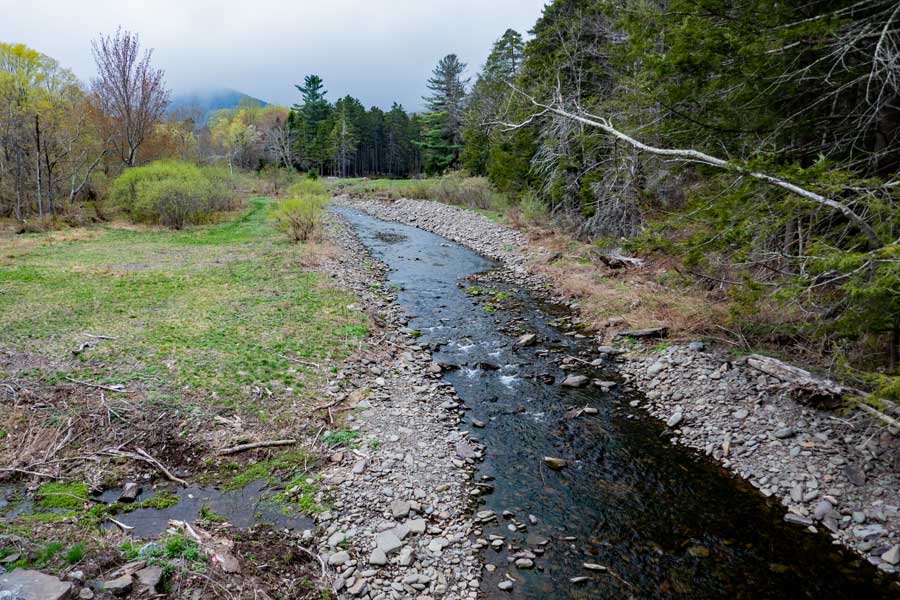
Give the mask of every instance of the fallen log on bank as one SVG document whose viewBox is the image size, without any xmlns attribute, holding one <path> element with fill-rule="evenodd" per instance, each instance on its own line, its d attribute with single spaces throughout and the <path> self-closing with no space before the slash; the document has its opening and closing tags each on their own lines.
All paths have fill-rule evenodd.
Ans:
<svg viewBox="0 0 900 600">
<path fill-rule="evenodd" d="M 751 367 L 784 383 L 787 391 L 791 398 L 799 402 L 817 407 L 834 408 L 849 400 L 854 402 L 857 408 L 878 419 L 900 432 L 900 421 L 866 403 L 870 395 L 860 390 L 842 385 L 832 380 L 818 376 L 804 369 L 786 363 L 774 358 L 756 354 L 745 356 L 746 363 Z"/>
</svg>

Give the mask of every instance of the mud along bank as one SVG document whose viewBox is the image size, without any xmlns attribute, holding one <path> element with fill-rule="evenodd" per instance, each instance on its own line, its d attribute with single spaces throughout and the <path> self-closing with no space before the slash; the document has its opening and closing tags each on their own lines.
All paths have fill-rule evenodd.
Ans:
<svg viewBox="0 0 900 600">
<path fill-rule="evenodd" d="M 469 410 L 470 432 L 488 446 L 479 473 L 491 490 L 479 507 L 486 522 L 482 543 L 501 550 L 499 554 L 486 553 L 485 592 L 493 593 L 505 579 L 524 597 L 551 593 L 608 597 L 666 597 L 691 592 L 694 597 L 719 597 L 726 592 L 741 597 L 809 596 L 828 591 L 828 597 L 850 597 L 875 578 L 876 569 L 845 554 L 823 533 L 831 525 L 840 541 L 852 546 L 882 570 L 890 571 L 896 550 L 896 474 L 886 456 L 884 433 L 856 415 L 840 429 L 831 417 L 793 404 L 746 367 L 727 363 L 722 355 L 678 347 L 643 359 L 637 352 L 611 369 L 608 362 L 589 367 L 598 351 L 589 338 L 563 334 L 549 324 L 555 320 L 567 334 L 572 327 L 565 317 L 525 294 L 519 283 L 540 281 L 524 272 L 524 259 L 514 258 L 509 269 L 478 281 L 436 287 L 432 275 L 406 272 L 402 262 L 424 265 L 436 258 L 415 245 L 403 247 L 402 237 L 418 239 L 419 231 L 393 229 L 394 243 L 379 243 L 374 233 L 361 235 L 377 256 L 394 268 L 389 281 L 399 287 L 399 300 L 414 315 L 409 326 L 423 333 L 419 341 L 430 346 L 448 374 Z M 502 261 L 505 254 L 523 254 L 516 234 L 470 212 L 433 203 L 403 201 L 391 204 L 353 203 L 374 215 L 434 230 Z M 565 389 L 558 383 L 574 370 L 592 379 L 620 382 L 618 386 Z M 714 462 L 678 448 L 677 441 L 696 447 L 764 492 L 732 478 Z M 868 592 L 886 597 L 897 592 L 894 584 L 882 579 Z M 537 344 L 515 348 L 513 341 L 521 333 L 535 333 Z M 563 458 L 564 468 L 551 471 L 542 456 Z M 732 432 L 724 456 L 725 422 L 743 428 Z M 436 256 L 438 264 L 464 264 L 458 256 Z M 644 418 L 643 405 L 673 426 Z M 774 500 L 789 502 L 793 516 L 784 521 L 785 509 Z M 491 265 L 487 261 L 470 267 L 470 275 Z M 854 454 L 865 441 L 868 461 Z M 631 382 L 624 386 L 620 375 L 632 371 Z M 381 227 L 366 220 L 361 229 Z"/>
</svg>

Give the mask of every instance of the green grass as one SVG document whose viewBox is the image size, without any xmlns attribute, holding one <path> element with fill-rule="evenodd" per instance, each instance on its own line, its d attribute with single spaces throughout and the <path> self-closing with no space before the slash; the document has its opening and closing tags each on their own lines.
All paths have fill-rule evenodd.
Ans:
<svg viewBox="0 0 900 600">
<path fill-rule="evenodd" d="M 82 483 L 74 483 L 52 482 L 43 485 L 38 489 L 39 505 L 43 508 L 76 509 L 80 509 L 88 499 L 88 490 L 86 484 Z"/>
<path fill-rule="evenodd" d="M 72 545 L 67 551 L 64 558 L 68 564 L 75 564 L 81 561 L 86 554 L 87 550 L 85 543 L 79 542 Z"/>
<path fill-rule="evenodd" d="M 0 237 L 0 341 L 23 351 L 52 359 L 66 357 L 86 339 L 85 332 L 115 336 L 116 340 L 103 340 L 73 360 L 71 367 L 58 372 L 45 367 L 26 373 L 52 383 L 67 375 L 96 382 L 143 386 L 161 398 L 181 401 L 184 389 L 228 407 L 246 403 L 247 391 L 256 386 L 284 396 L 301 393 L 318 374 L 289 358 L 321 363 L 344 358 L 356 340 L 367 334 L 367 322 L 361 313 L 345 308 L 355 300 L 346 293 L 328 287 L 326 279 L 297 265 L 309 248 L 288 243 L 273 227 L 269 200 L 256 198 L 244 214 L 226 223 L 177 232 L 107 227 L 63 233 Z"/>
<path fill-rule="evenodd" d="M 303 468 L 305 464 L 312 464 L 313 462 L 307 454 L 299 451 L 289 451 L 276 456 L 271 459 L 254 463 L 241 467 L 234 464 L 224 466 L 224 483 L 222 487 L 226 491 L 241 489 L 253 482 L 262 480 L 271 483 L 275 483 L 288 476 L 292 472 Z"/>
<path fill-rule="evenodd" d="M 335 448 L 339 446 L 350 444 L 361 437 L 358 432 L 350 430 L 338 430 L 336 431 L 328 432 L 322 436 L 322 440 L 323 444 L 331 448 Z"/>
</svg>

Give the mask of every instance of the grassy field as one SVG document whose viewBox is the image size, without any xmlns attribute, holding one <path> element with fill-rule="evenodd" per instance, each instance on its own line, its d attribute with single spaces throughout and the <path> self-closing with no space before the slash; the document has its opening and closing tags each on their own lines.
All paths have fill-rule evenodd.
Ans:
<svg viewBox="0 0 900 600">
<path fill-rule="evenodd" d="M 272 199 L 254 198 L 246 211 L 222 223 L 178 232 L 119 224 L 35 234 L 0 233 L 0 533 L 16 534 L 18 542 L 0 543 L 0 559 L 15 554 L 18 558 L 6 567 L 30 567 L 62 572 L 77 563 L 88 570 L 129 560 L 128 546 L 141 547 L 106 522 L 108 517 L 140 507 L 161 508 L 175 502 L 159 469 L 132 456 L 143 450 L 192 484 L 237 489 L 255 480 L 266 480 L 275 490 L 293 488 L 301 492 L 272 496 L 286 513 L 317 511 L 314 450 L 308 446 L 318 425 L 311 414 L 327 379 L 368 333 L 368 318 L 354 306 L 355 297 L 330 285 L 324 268 L 337 250 L 324 244 L 294 244 L 274 226 Z M 235 538 L 245 566 L 256 578 L 272 578 L 271 593 L 279 589 L 281 578 L 268 575 L 266 564 L 279 564 L 276 574 L 292 571 L 296 580 L 308 581 L 306 563 L 290 560 L 290 537 L 261 529 Z M 119 490 L 125 481 L 140 481 L 145 489 L 162 484 L 151 499 L 128 505 L 99 503 L 88 490 Z M 220 456 L 216 450 L 243 442 L 293 437 L 305 445 Z M 207 567 L 190 562 L 174 567 L 181 554 L 166 551 L 154 560 L 185 581 Z M 165 534 L 159 543 L 163 549 L 184 539 Z M 118 448 L 132 454 L 115 456 Z"/>
<path fill-rule="evenodd" d="M 137 385 L 155 398 L 179 403 L 186 396 L 210 399 L 220 406 L 248 410 L 248 391 L 255 385 L 280 396 L 301 394 L 321 374 L 308 364 L 338 361 L 367 330 L 363 316 L 346 308 L 354 299 L 323 284 L 320 276 L 299 266 L 311 249 L 291 244 L 270 226 L 268 201 L 257 198 L 240 218 L 223 224 L 181 232 L 142 230 L 112 227 L 0 238 L 0 344 L 37 358 L 31 368 L 16 373 L 54 384 L 67 376 L 96 383 Z M 88 340 L 96 343 L 73 360 L 72 351 Z M 115 340 L 95 340 L 85 334 L 112 336 Z"/>
</svg>

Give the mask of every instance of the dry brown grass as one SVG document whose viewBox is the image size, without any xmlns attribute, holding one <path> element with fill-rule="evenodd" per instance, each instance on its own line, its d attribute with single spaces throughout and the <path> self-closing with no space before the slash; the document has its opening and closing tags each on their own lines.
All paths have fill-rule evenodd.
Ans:
<svg viewBox="0 0 900 600">
<path fill-rule="evenodd" d="M 718 325 L 725 323 L 728 315 L 726 298 L 720 294 L 704 290 L 681 277 L 670 260 L 655 258 L 647 259 L 642 267 L 623 269 L 611 269 L 597 259 L 598 253 L 596 247 L 544 228 L 526 226 L 520 220 L 517 227 L 526 233 L 531 244 L 546 250 L 551 259 L 532 260 L 531 269 L 547 277 L 555 284 L 555 289 L 566 297 L 579 300 L 583 321 L 606 340 L 611 340 L 616 333 L 625 329 L 667 325 L 670 329 L 670 336 L 676 339 L 716 334 Z"/>
</svg>

